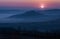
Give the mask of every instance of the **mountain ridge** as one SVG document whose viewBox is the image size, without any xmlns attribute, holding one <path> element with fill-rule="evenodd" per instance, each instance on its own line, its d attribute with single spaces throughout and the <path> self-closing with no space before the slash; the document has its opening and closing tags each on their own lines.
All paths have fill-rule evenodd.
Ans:
<svg viewBox="0 0 60 39">
<path fill-rule="evenodd" d="M 33 10 L 30 11 L 28 11 L 23 14 L 19 14 L 9 17 L 10 18 L 15 18 L 26 17 L 31 17 L 32 15 L 32 17 L 41 15 L 43 14 L 39 14 L 41 13 Z"/>
</svg>

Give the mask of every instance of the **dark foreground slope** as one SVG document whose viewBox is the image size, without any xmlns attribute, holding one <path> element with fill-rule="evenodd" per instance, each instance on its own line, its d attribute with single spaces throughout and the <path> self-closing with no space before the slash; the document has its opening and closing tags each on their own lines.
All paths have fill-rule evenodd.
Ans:
<svg viewBox="0 0 60 39">
<path fill-rule="evenodd" d="M 0 35 L 1 37 L 0 38 L 5 39 L 6 38 L 6 39 L 40 39 L 41 38 L 41 39 L 60 39 L 60 19 L 57 19 L 52 21 L 47 21 L 47 22 L 31 22 L 31 23 L 0 23 L 0 26 L 1 28 L 0 28 Z M 40 27 L 44 27 L 45 28 L 46 27 L 46 31 L 45 32 L 38 31 L 36 30 L 37 28 L 36 26 L 39 26 L 39 29 Z M 30 27 L 30 26 L 35 26 L 32 30 L 26 30 L 27 27 L 26 26 L 29 26 Z M 20 26 L 23 26 L 26 27 L 26 28 L 24 28 L 24 30 L 21 30 L 21 27 Z M 14 27 L 16 27 L 17 26 L 19 28 L 15 29 Z M 49 33 L 49 28 L 51 29 Z M 13 28 L 10 27 L 14 26 Z M 4 28 L 3 27 L 4 27 Z M 52 29 L 51 28 L 52 28 Z M 41 29 L 42 30 L 42 29 Z"/>
<path fill-rule="evenodd" d="M 60 31 L 51 33 L 47 32 L 43 32 L 33 31 L 23 31 L 17 30 L 13 28 L 0 28 L 0 39 L 60 39 Z"/>
</svg>

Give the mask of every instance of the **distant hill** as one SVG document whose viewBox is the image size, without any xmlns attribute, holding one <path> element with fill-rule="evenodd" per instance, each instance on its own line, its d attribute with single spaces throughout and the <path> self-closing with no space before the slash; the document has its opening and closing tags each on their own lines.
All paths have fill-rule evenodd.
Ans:
<svg viewBox="0 0 60 39">
<path fill-rule="evenodd" d="M 16 18 L 27 17 L 38 16 L 43 14 L 39 14 L 41 13 L 33 10 L 30 11 L 28 11 L 23 14 L 19 14 L 9 17 L 10 18 Z"/>
<path fill-rule="evenodd" d="M 51 9 L 49 10 L 43 10 L 46 11 L 60 11 L 60 9 Z"/>
</svg>

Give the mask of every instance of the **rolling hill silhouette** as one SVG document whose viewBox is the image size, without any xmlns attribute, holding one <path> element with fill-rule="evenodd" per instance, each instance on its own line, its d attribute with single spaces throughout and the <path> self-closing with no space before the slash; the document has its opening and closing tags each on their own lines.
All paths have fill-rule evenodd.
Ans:
<svg viewBox="0 0 60 39">
<path fill-rule="evenodd" d="M 16 18 L 27 17 L 37 16 L 41 15 L 43 15 L 38 12 L 33 10 L 29 11 L 28 11 L 23 14 L 19 14 L 9 17 L 10 18 Z"/>
</svg>

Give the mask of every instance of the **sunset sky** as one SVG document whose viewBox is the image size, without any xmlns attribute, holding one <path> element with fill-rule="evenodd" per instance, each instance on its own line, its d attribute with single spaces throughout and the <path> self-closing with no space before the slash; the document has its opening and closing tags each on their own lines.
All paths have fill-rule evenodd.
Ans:
<svg viewBox="0 0 60 39">
<path fill-rule="evenodd" d="M 0 0 L 0 7 L 31 7 L 40 8 L 41 5 L 45 6 L 45 8 L 60 8 L 60 0 Z"/>
</svg>

